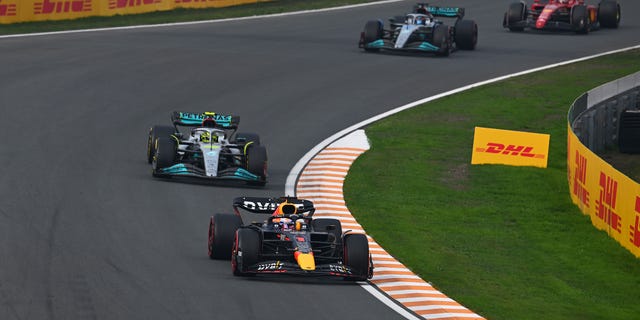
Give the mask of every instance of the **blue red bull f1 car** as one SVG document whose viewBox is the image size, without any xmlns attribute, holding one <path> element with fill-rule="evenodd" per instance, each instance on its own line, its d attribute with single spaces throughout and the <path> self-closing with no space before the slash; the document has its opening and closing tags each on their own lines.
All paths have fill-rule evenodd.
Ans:
<svg viewBox="0 0 640 320">
<path fill-rule="evenodd" d="M 337 277 L 355 281 L 365 281 L 373 276 L 373 266 L 366 235 L 358 233 L 344 232 L 339 220 L 323 218 L 313 219 L 314 207 L 312 201 L 290 197 L 273 198 L 251 197 L 238 197 L 233 200 L 233 207 L 235 214 L 217 214 L 211 217 L 209 224 L 208 243 L 208 256 L 213 259 L 231 259 L 233 274 L 237 276 L 247 276 L 259 274 L 282 274 Z M 243 223 L 239 208 L 246 212 L 265 216 L 264 222 Z"/>
</svg>

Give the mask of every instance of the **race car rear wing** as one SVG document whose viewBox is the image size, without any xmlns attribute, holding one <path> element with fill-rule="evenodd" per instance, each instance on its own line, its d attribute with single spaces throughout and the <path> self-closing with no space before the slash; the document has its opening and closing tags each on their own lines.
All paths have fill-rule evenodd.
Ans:
<svg viewBox="0 0 640 320">
<path fill-rule="evenodd" d="M 277 198 L 255 197 L 238 197 L 233 200 L 233 207 L 237 214 L 238 212 L 238 208 L 254 213 L 261 214 L 273 214 L 280 203 L 286 202 L 291 203 L 297 206 L 297 214 L 303 215 L 303 216 L 308 218 L 312 216 L 315 211 L 315 208 L 313 204 L 310 200 L 300 199 L 296 197 L 281 197 Z"/>
<path fill-rule="evenodd" d="M 438 17 L 442 17 L 455 18 L 462 19 L 465 14 L 465 9 L 460 7 L 450 7 L 430 6 L 426 3 L 419 3 L 414 6 L 414 12 L 418 12 L 418 8 L 423 8 L 434 16 Z"/>
<path fill-rule="evenodd" d="M 237 129 L 240 120 L 240 116 L 228 115 L 224 115 L 211 112 L 198 113 L 184 112 L 174 111 L 172 114 L 172 121 L 175 126 L 197 127 L 202 125 L 203 120 L 208 117 L 210 117 L 214 119 L 216 123 L 216 126 L 225 129 Z"/>
</svg>

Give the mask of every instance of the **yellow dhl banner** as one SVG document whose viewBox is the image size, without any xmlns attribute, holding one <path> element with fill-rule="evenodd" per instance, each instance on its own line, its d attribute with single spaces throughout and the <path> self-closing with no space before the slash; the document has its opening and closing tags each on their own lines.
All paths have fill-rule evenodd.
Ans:
<svg viewBox="0 0 640 320">
<path fill-rule="evenodd" d="M 597 228 L 605 231 L 613 238 L 637 257 L 640 257 L 640 185 L 611 166 L 582 144 L 572 131 L 569 125 L 568 132 L 567 166 L 569 187 L 572 200 L 581 210 L 585 214 L 590 216 L 593 225 Z"/>
<path fill-rule="evenodd" d="M 517 166 L 533 166 L 546 168 L 547 166 L 550 135 L 544 134 L 487 128 L 477 127 L 475 129 L 471 164 L 501 164 Z"/>
<path fill-rule="evenodd" d="M 180 8 L 198 8 L 221 7 L 271 1 L 269 0 L 0 0 L 0 23 L 8 23 L 33 21 L 74 19 L 92 16 L 110 16 L 118 14 L 133 14 L 169 10 Z"/>
</svg>

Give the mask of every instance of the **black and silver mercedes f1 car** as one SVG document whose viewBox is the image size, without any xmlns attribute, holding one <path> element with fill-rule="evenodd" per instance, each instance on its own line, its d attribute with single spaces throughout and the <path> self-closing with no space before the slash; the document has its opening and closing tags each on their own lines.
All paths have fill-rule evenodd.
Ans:
<svg viewBox="0 0 640 320">
<path fill-rule="evenodd" d="M 386 29 L 382 20 L 371 20 L 366 23 L 364 29 L 360 36 L 359 47 L 369 52 L 375 52 L 381 50 L 426 53 L 434 53 L 440 56 L 447 56 L 452 52 L 458 50 L 474 50 L 477 44 L 478 32 L 477 24 L 472 20 L 464 20 L 465 9 L 458 7 L 444 7 L 430 6 L 424 3 L 419 3 L 414 7 L 414 11 L 403 16 L 397 16 L 389 19 L 390 27 Z M 435 18 L 437 17 L 455 18 L 454 26 L 448 26 L 442 21 Z"/>
<path fill-rule="evenodd" d="M 213 259 L 231 259 L 233 275 L 246 276 L 260 274 L 283 274 L 337 277 L 354 281 L 365 281 L 373 276 L 373 266 L 366 235 L 347 231 L 343 231 L 339 220 L 324 218 L 312 219 L 315 209 L 312 201 L 290 197 L 272 198 L 252 197 L 238 197 L 233 200 L 234 214 L 219 213 L 211 217 L 209 224 L 208 243 L 208 256 Z M 264 221 L 244 224 L 239 209 L 254 214 L 265 215 Z"/>
<path fill-rule="evenodd" d="M 266 148 L 261 144 L 259 135 L 252 133 L 236 133 L 239 122 L 238 116 L 216 114 L 212 112 L 197 113 L 181 112 L 176 111 L 171 114 L 173 126 L 156 125 L 151 127 L 148 134 L 147 159 L 152 166 L 152 173 L 154 177 L 181 177 L 198 178 L 212 180 L 230 180 L 243 181 L 253 185 L 265 185 L 267 180 L 267 155 Z M 187 132 L 182 132 L 179 128 L 187 128 Z"/>
</svg>

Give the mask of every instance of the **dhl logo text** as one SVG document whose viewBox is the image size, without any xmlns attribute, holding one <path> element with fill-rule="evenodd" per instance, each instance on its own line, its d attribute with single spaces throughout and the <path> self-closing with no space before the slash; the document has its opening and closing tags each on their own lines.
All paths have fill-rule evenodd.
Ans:
<svg viewBox="0 0 640 320">
<path fill-rule="evenodd" d="M 36 2 L 34 5 L 34 14 L 41 14 L 64 13 L 70 13 L 92 11 L 92 0 L 62 0 L 58 1 L 50 0 L 45 0 L 42 2 Z"/>
<path fill-rule="evenodd" d="M 16 16 L 17 12 L 17 5 L 14 3 L 2 4 L 2 0 L 0 0 L 0 16 Z"/>
<path fill-rule="evenodd" d="M 177 4 L 182 3 L 200 3 L 216 1 L 214 0 L 175 0 L 176 5 Z"/>
<path fill-rule="evenodd" d="M 600 187 L 599 198 L 596 202 L 596 216 L 611 227 L 611 228 L 621 234 L 621 217 L 616 212 L 617 191 L 618 187 L 618 182 L 603 172 L 600 172 L 599 187 Z"/>
<path fill-rule="evenodd" d="M 572 191 L 575 196 L 580 200 L 581 204 L 588 208 L 589 206 L 589 192 L 586 187 L 587 165 L 587 158 L 576 151 L 575 156 L 575 164 L 576 164 L 574 177 L 573 180 L 573 186 Z"/>
<path fill-rule="evenodd" d="M 544 159 L 546 155 L 542 154 L 536 154 L 530 152 L 535 148 L 530 146 L 514 145 L 505 145 L 500 143 L 488 142 L 486 148 L 476 148 L 476 152 L 482 152 L 489 153 L 506 155 L 527 157 Z"/>
<path fill-rule="evenodd" d="M 636 196 L 635 205 L 635 223 L 630 225 L 630 242 L 636 247 L 640 248 L 640 197 Z"/>
<path fill-rule="evenodd" d="M 163 1 L 161 0 L 109 0 L 109 9 L 117 9 L 124 8 L 141 6 L 161 3 Z"/>
</svg>

